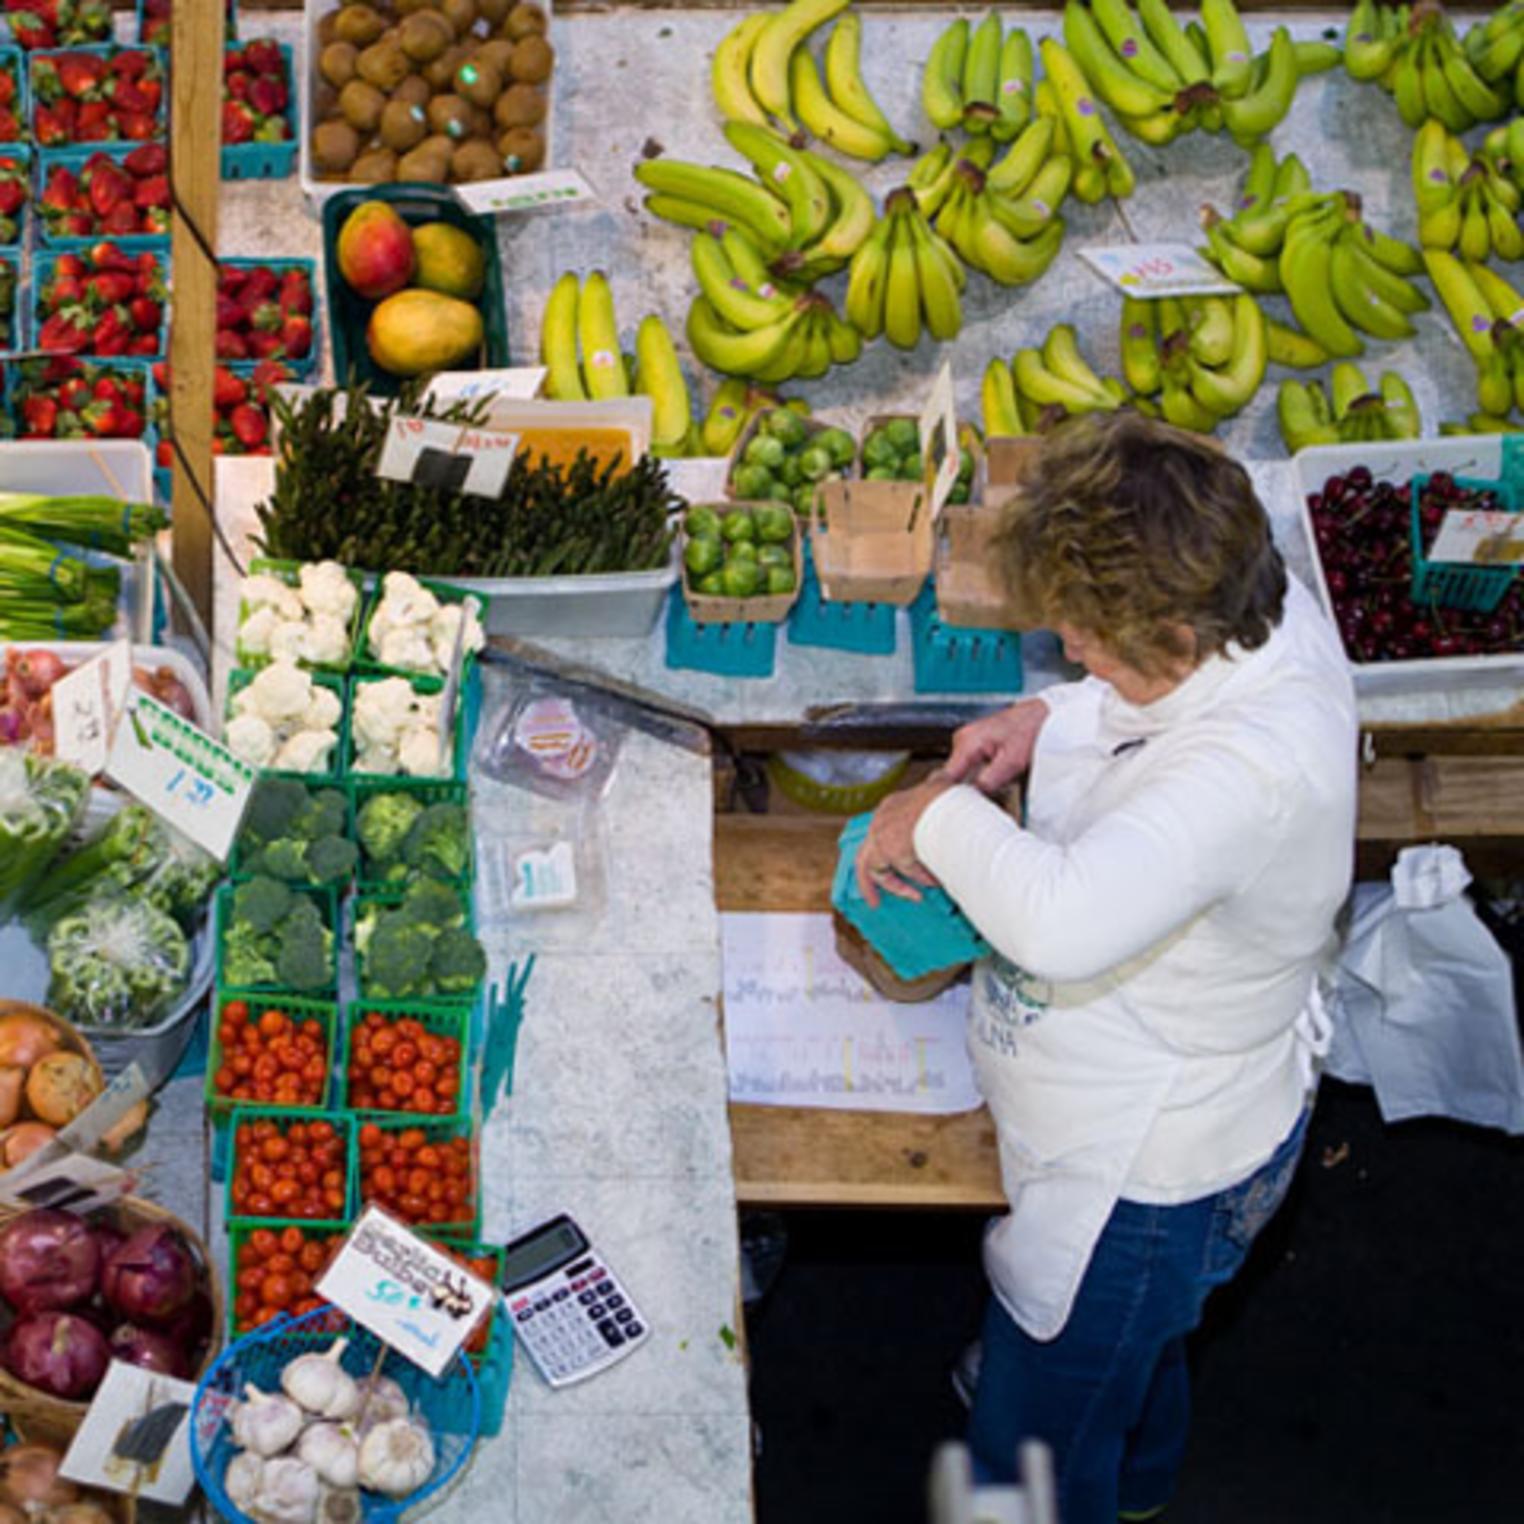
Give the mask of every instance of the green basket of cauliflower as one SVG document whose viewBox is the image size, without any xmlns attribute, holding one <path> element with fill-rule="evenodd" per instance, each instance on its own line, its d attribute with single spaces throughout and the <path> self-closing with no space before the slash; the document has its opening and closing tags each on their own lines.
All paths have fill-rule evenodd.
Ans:
<svg viewBox="0 0 1524 1524">
<path fill-rule="evenodd" d="M 290 662 L 309 670 L 341 674 L 348 673 L 357 647 L 364 600 L 365 578 L 335 562 L 299 563 L 260 558 L 253 561 L 239 588 L 239 609 L 235 653 L 240 668 L 253 671 L 273 662 Z"/>
<path fill-rule="evenodd" d="M 383 576 L 365 613 L 355 660 L 355 670 L 363 674 L 444 679 L 449 673 L 458 637 L 465 671 L 485 644 L 480 598 L 461 589 L 394 571 Z"/>
</svg>

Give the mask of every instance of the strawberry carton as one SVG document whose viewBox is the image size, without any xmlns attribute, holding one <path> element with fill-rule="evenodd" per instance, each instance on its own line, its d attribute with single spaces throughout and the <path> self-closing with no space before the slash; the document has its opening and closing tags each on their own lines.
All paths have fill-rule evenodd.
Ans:
<svg viewBox="0 0 1524 1524">
<path fill-rule="evenodd" d="M 16 248 L 22 243 L 25 226 L 26 209 L 29 197 L 29 169 L 26 148 L 0 150 L 0 248 Z"/>
<path fill-rule="evenodd" d="M 231 259 L 220 261 L 216 307 L 216 357 L 221 361 L 235 362 L 274 359 L 286 362 L 293 374 L 306 376 L 316 364 L 314 313 L 315 264 L 307 260 L 278 260 Z"/>
<path fill-rule="evenodd" d="M 112 10 L 108 0 L 4 0 L 3 11 L 12 43 L 26 50 L 108 42 L 113 34 Z"/>
<path fill-rule="evenodd" d="M 43 149 L 86 143 L 146 141 L 165 137 L 167 120 L 165 55 L 155 49 L 102 47 L 33 54 L 30 75 L 32 134 Z"/>
<path fill-rule="evenodd" d="M 18 439 L 47 439 L 142 438 L 149 433 L 153 386 L 145 363 L 128 361 L 97 363 L 64 356 L 23 360 L 14 364 L 6 401 L 10 420 Z"/>
<path fill-rule="evenodd" d="M 290 49 L 269 38 L 258 38 L 228 49 L 224 59 L 224 87 L 221 114 L 222 151 L 221 160 L 223 179 L 281 178 L 290 173 L 297 152 L 293 116 L 294 98 Z"/>
<path fill-rule="evenodd" d="M 35 262 L 36 301 L 32 348 L 50 354 L 151 358 L 163 353 L 166 339 L 167 255 L 151 250 L 131 253 L 105 239 L 81 251 L 38 256 Z"/>
<path fill-rule="evenodd" d="M 44 241 L 52 246 L 79 247 L 104 235 L 138 247 L 150 241 L 155 245 L 167 244 L 170 222 L 169 150 L 164 143 L 145 143 L 129 149 L 70 150 L 43 156 L 38 175 L 37 208 L 40 213 Z"/>
<path fill-rule="evenodd" d="M 25 97 L 26 68 L 22 53 L 14 48 L 0 47 L 0 143 L 16 143 L 25 141 L 27 134 L 27 117 Z"/>
<path fill-rule="evenodd" d="M 269 402 L 270 388 L 294 380 L 292 369 L 276 360 L 261 360 L 247 376 L 220 362 L 214 369 L 212 454 L 217 455 L 269 455 L 273 453 L 271 416 Z M 170 369 L 167 361 L 158 361 L 152 369 L 156 400 L 151 420 L 159 435 L 154 451 L 156 489 L 165 500 L 170 496 L 173 453 L 169 424 Z"/>
</svg>

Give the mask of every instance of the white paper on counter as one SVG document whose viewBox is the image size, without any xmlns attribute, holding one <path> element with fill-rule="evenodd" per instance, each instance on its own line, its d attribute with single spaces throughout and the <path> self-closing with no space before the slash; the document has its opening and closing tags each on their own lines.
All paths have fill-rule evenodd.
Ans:
<svg viewBox="0 0 1524 1524">
<path fill-rule="evenodd" d="M 821 913 L 729 913 L 722 915 L 724 1002 L 730 1098 L 743 1103 L 935 1114 L 961 1113 L 981 1106 L 967 1055 L 965 1033 L 970 991 L 965 982 L 922 1004 L 898 1004 L 881 999 L 836 953 L 831 916 Z"/>
</svg>

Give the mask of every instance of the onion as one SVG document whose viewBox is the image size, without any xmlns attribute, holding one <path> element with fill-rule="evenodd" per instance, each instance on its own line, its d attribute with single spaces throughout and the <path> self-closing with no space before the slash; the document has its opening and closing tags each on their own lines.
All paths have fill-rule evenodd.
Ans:
<svg viewBox="0 0 1524 1524">
<path fill-rule="evenodd" d="M 56 1130 L 47 1124 L 33 1121 L 24 1121 L 11 1126 L 0 1135 L 0 1168 L 12 1169 L 55 1137 Z"/>
<path fill-rule="evenodd" d="M 107 1258 L 101 1278 L 101 1289 L 109 1305 L 122 1317 L 135 1322 L 162 1323 L 188 1305 L 198 1288 L 197 1262 L 180 1232 L 162 1223 L 138 1229 Z"/>
<path fill-rule="evenodd" d="M 0 1293 L 19 1314 L 71 1307 L 87 1299 L 94 1292 L 102 1263 L 98 1246 L 86 1223 L 67 1212 L 37 1208 L 16 1218 L 0 1232 Z"/>
<path fill-rule="evenodd" d="M 56 681 L 70 670 L 59 655 L 49 650 L 40 648 L 23 652 L 8 664 L 12 682 L 29 698 L 35 699 L 48 692 Z"/>
<path fill-rule="evenodd" d="M 9 1127 L 16 1119 L 20 1110 L 26 1070 L 18 1065 L 0 1066 L 0 1127 Z"/>
<path fill-rule="evenodd" d="M 56 1476 L 63 1457 L 51 1447 L 39 1444 L 19 1444 L 0 1450 L 0 1490 L 5 1498 L 24 1509 L 42 1509 L 73 1502 L 79 1497 L 79 1491 L 73 1484 Z"/>
<path fill-rule="evenodd" d="M 42 1057 L 32 1067 L 27 1079 L 26 1096 L 29 1107 L 38 1119 L 58 1127 L 66 1126 L 90 1105 L 103 1089 L 103 1080 L 97 1067 L 81 1053 L 59 1052 Z"/>
<path fill-rule="evenodd" d="M 186 1360 L 179 1344 L 166 1334 L 123 1322 L 112 1332 L 108 1341 L 111 1358 L 149 1370 L 177 1377 L 188 1375 Z"/>
<path fill-rule="evenodd" d="M 188 1304 L 162 1325 L 164 1334 L 183 1352 L 187 1363 L 194 1369 L 200 1364 L 199 1358 L 212 1332 L 214 1319 L 214 1310 L 211 1298 L 204 1289 L 198 1289 Z"/>
<path fill-rule="evenodd" d="M 7 705 L 0 709 L 0 745 L 8 745 L 17 744 L 27 738 L 30 733 L 25 710 Z"/>
<path fill-rule="evenodd" d="M 183 718 L 192 721 L 198 719 L 190 693 L 171 668 L 161 665 L 149 676 L 148 689 L 157 700 L 173 710 Z"/>
<path fill-rule="evenodd" d="M 47 1311 L 20 1320 L 12 1325 L 0 1350 L 0 1362 L 17 1380 L 63 1400 L 80 1400 L 95 1392 L 109 1364 L 109 1351 L 104 1335 L 88 1320 L 65 1312 Z"/>
<path fill-rule="evenodd" d="M 18 1065 L 28 1069 L 40 1059 L 59 1050 L 62 1045 L 58 1030 L 33 1007 L 13 1004 L 0 1017 L 0 1066 Z"/>
</svg>

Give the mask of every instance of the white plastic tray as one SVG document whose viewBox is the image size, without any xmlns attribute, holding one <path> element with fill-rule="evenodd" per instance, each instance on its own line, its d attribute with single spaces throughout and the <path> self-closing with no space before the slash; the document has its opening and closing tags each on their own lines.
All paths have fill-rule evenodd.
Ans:
<svg viewBox="0 0 1524 1524">
<path fill-rule="evenodd" d="M 1364 464 L 1378 480 L 1401 481 L 1416 474 L 1443 471 L 1462 476 L 1496 477 L 1501 470 L 1502 452 L 1501 435 L 1477 435 L 1366 444 L 1308 447 L 1295 455 L 1292 462 L 1299 512 L 1311 554 L 1316 594 L 1331 619 L 1334 613 L 1306 500 L 1309 494 L 1319 492 L 1327 478 Z M 1358 692 L 1369 694 L 1480 687 L 1518 683 L 1524 671 L 1524 650 L 1497 655 L 1450 657 L 1368 663 L 1351 660 L 1350 666 Z"/>
</svg>

